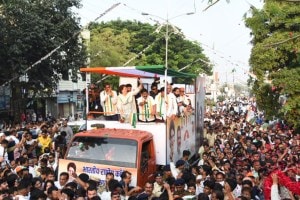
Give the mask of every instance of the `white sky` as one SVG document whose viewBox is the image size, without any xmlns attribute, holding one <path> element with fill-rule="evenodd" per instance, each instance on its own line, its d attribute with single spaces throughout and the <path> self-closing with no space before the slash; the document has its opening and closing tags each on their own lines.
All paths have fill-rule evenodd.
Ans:
<svg viewBox="0 0 300 200">
<path fill-rule="evenodd" d="M 249 68 L 248 62 L 250 55 L 251 48 L 250 41 L 250 30 L 245 27 L 243 19 L 244 14 L 248 12 L 250 8 L 250 4 L 260 9 L 263 4 L 262 0 L 230 0 L 229 4 L 225 0 L 221 0 L 207 10 L 203 11 L 207 6 L 207 0 L 119 0 L 82 0 L 82 8 L 76 11 L 81 19 L 81 24 L 84 25 L 89 22 L 93 21 L 113 5 L 119 2 L 122 3 L 99 19 L 98 22 L 103 21 L 107 21 L 119 19 L 123 20 L 132 19 L 153 24 L 155 23 L 152 19 L 158 20 L 163 24 L 168 18 L 170 23 L 180 28 L 183 32 L 187 39 L 200 42 L 204 52 L 215 66 L 214 70 L 219 72 L 220 80 L 224 82 L 232 83 L 233 79 L 232 69 L 236 69 L 234 76 L 235 82 L 242 83 L 246 83 L 248 77 L 246 73 Z M 152 14 L 143 17 L 142 12 Z M 192 15 L 184 15 L 190 12 L 196 12 Z M 169 40 L 170 44 L 173 41 Z"/>
</svg>

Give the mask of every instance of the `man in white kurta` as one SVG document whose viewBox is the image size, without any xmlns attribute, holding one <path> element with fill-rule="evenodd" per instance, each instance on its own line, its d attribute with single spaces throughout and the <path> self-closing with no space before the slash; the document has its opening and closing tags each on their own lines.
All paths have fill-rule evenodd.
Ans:
<svg viewBox="0 0 300 200">
<path fill-rule="evenodd" d="M 105 119 L 111 121 L 116 121 L 120 118 L 118 118 L 116 105 L 117 103 L 117 96 L 118 98 L 116 91 L 112 90 L 111 85 L 109 84 L 105 84 L 105 89 L 101 92 L 100 93 L 100 100 L 102 108 L 103 108 L 104 114 Z"/>
<path fill-rule="evenodd" d="M 156 119 L 161 120 L 165 120 L 166 118 L 166 109 L 167 105 L 166 104 L 164 87 L 162 88 L 161 88 L 159 93 L 155 96 L 156 112 Z"/>
<path fill-rule="evenodd" d="M 138 118 L 139 120 L 145 122 L 151 122 L 155 121 L 156 107 L 154 99 L 151 97 L 146 89 L 142 89 L 141 92 L 141 98 L 140 96 L 137 100 L 138 107 L 139 109 Z"/>
</svg>

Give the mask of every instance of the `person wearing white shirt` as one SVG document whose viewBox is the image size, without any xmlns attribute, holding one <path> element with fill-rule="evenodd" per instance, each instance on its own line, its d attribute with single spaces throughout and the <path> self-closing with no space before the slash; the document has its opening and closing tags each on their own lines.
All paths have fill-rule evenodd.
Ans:
<svg viewBox="0 0 300 200">
<path fill-rule="evenodd" d="M 17 131 L 14 129 L 10 131 L 10 135 L 5 138 L 6 140 L 10 142 L 10 141 L 14 141 L 16 145 L 17 144 L 20 142 L 18 138 L 16 137 Z"/>
<path fill-rule="evenodd" d="M 0 150 L 0 159 L 1 167 L 4 168 L 6 167 L 7 163 L 9 163 L 7 151 L 8 141 L 4 139 L 4 140 L 1 141 Z"/>
<path fill-rule="evenodd" d="M 30 199 L 29 192 L 29 188 L 31 184 L 31 183 L 23 179 L 23 180 L 20 181 L 17 188 L 17 196 L 16 194 L 15 199 L 22 200 L 28 200 Z"/>
<path fill-rule="evenodd" d="M 48 167 L 49 167 L 55 171 L 57 169 L 59 156 L 59 152 L 56 151 L 55 153 L 50 153 L 48 157 Z"/>
<path fill-rule="evenodd" d="M 107 83 L 106 82 L 104 90 L 101 92 L 100 93 L 100 100 L 102 108 L 103 108 L 104 114 L 105 119 L 111 121 L 117 121 L 118 119 L 117 110 L 117 106 L 116 108 L 118 97 L 116 91 L 112 90 L 111 85 Z"/>
<path fill-rule="evenodd" d="M 163 86 L 160 90 L 160 92 L 155 96 L 156 112 L 156 119 L 161 120 L 165 120 L 166 118 L 166 108 L 167 106 L 165 98 L 165 90 L 164 92 L 165 88 Z"/>
<path fill-rule="evenodd" d="M 54 182 L 55 186 L 59 189 L 65 188 L 64 187 L 68 182 L 69 178 L 69 174 L 66 172 L 61 172 L 59 176 L 59 180 Z"/>
<path fill-rule="evenodd" d="M 172 91 L 171 93 L 172 89 L 172 87 L 169 83 L 167 86 L 167 100 L 166 98 L 167 102 L 166 101 L 167 105 L 167 117 L 169 117 L 173 119 L 175 119 L 176 116 L 178 112 L 178 106 L 177 104 L 176 97 Z"/>
<path fill-rule="evenodd" d="M 139 113 L 138 118 L 140 121 L 147 122 L 152 122 L 155 120 L 156 106 L 153 98 L 151 97 L 146 89 L 142 89 L 140 93 L 141 93 L 141 98 L 140 96 L 137 100 L 138 107 L 139 109 Z"/>
</svg>

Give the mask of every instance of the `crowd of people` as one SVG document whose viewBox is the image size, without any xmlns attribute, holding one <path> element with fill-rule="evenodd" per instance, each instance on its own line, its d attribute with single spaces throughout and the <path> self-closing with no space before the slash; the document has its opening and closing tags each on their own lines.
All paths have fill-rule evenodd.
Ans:
<svg viewBox="0 0 300 200">
<path fill-rule="evenodd" d="M 0 184 L 0 199 L 66 200 L 83 199 L 127 199 L 148 200 L 152 199 L 171 200 L 177 199 L 220 200 L 262 200 L 299 199 L 300 191 L 300 133 L 278 120 L 272 123 L 264 119 L 263 113 L 258 112 L 255 105 L 255 101 L 239 102 L 219 102 L 214 110 L 206 110 L 203 131 L 203 143 L 200 148 L 197 160 L 191 160 L 189 150 L 184 150 L 180 159 L 170 165 L 162 166 L 153 176 L 155 180 L 149 180 L 143 187 L 131 186 L 131 172 L 123 171 L 121 175 L 121 180 L 116 180 L 113 173 L 107 173 L 105 183 L 100 184 L 84 173 L 79 174 L 67 172 L 58 173 L 58 159 L 63 157 L 68 143 L 73 135 L 72 129 L 67 125 L 67 121 L 26 122 L 24 126 L 17 124 L 13 126 L 3 127 L 0 133 L 0 161 L 1 165 Z M 184 88 L 173 88 L 169 83 L 166 88 L 157 89 L 157 85 L 151 86 L 151 93 L 141 87 L 137 90 L 141 95 L 134 101 L 137 91 L 131 91 L 130 85 L 120 85 L 119 94 L 111 89 L 110 84 L 105 84 L 105 88 L 100 95 L 101 103 L 104 110 L 104 115 L 107 120 L 120 120 L 120 116 L 127 122 L 130 114 L 139 108 L 139 121 L 150 122 L 156 120 L 163 120 L 167 117 L 178 117 L 192 109 L 189 99 L 179 99 L 184 97 Z M 246 110 L 236 106 L 245 103 Z M 164 99 L 164 91 L 167 91 L 168 98 Z M 253 119 L 248 120 L 250 112 Z"/>
</svg>

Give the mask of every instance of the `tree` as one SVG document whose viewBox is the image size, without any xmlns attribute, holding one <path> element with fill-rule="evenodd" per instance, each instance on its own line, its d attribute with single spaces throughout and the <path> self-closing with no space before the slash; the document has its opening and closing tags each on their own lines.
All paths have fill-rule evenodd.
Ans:
<svg viewBox="0 0 300 200">
<path fill-rule="evenodd" d="M 90 28 L 92 33 L 91 46 L 91 66 L 116 66 L 116 64 L 123 65 L 128 60 L 138 54 L 137 58 L 132 60 L 128 65 L 165 65 L 165 34 L 163 26 L 158 34 L 157 31 L 158 25 L 153 26 L 149 24 L 135 21 L 125 21 L 117 20 L 114 21 L 91 24 Z M 203 53 L 203 49 L 197 44 L 191 41 L 185 40 L 180 30 L 178 34 L 173 33 L 171 29 L 170 33 L 168 53 L 168 67 L 173 69 L 178 70 L 190 64 L 192 65 L 183 70 L 183 72 L 200 74 L 198 73 L 203 73 L 212 74 L 212 66 L 208 65 L 208 58 Z M 93 55 L 97 55 L 102 59 L 93 58 Z M 107 55 L 115 55 L 114 59 Z M 178 80 L 184 82 L 192 80 Z M 206 62 L 199 61 L 200 58 Z M 103 52 L 99 54 L 94 52 Z"/>
<path fill-rule="evenodd" d="M 300 124 L 300 51 L 300 9 L 299 2 L 272 0 L 267 0 L 262 10 L 252 8 L 252 16 L 246 19 L 246 26 L 250 28 L 253 36 L 252 42 L 254 46 L 251 53 L 250 64 L 253 72 L 257 77 L 254 83 L 253 91 L 257 99 L 257 106 L 266 112 L 267 117 L 277 116 L 287 120 L 289 124 L 299 128 Z M 279 99 L 286 96 L 287 100 L 282 103 Z"/>
<path fill-rule="evenodd" d="M 26 98 L 30 92 L 33 96 L 40 96 L 52 94 L 55 91 L 59 75 L 68 73 L 71 69 L 74 75 L 84 63 L 85 59 L 84 49 L 78 38 L 78 34 L 80 30 L 78 20 L 75 15 L 71 11 L 71 7 L 80 7 L 79 0 L 63 0 L 65 1 L 55 0 L 44 1 L 36 0 L 13 0 L 11 1 L 1 1 L 0 6 L 0 41 L 1 45 L 0 56 L 0 85 L 7 83 L 11 84 L 13 101 L 11 104 L 13 110 L 20 112 L 24 109 L 24 103 L 22 99 Z M 23 82 L 19 79 L 19 77 L 23 78 Z M 18 117 L 18 112 L 14 114 Z"/>
</svg>

